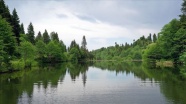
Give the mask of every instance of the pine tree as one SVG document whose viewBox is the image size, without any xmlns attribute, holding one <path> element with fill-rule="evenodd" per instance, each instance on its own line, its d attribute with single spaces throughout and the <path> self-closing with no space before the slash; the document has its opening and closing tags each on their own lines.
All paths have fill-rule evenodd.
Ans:
<svg viewBox="0 0 186 104">
<path fill-rule="evenodd" d="M 50 37 L 51 35 L 51 40 L 59 42 L 59 40 L 57 32 L 55 33 L 56 32 L 51 32 Z"/>
<path fill-rule="evenodd" d="M 37 41 L 42 40 L 42 36 L 40 31 L 39 30 L 38 34 L 35 39 L 35 42 L 39 42 Z"/>
<path fill-rule="evenodd" d="M 152 40 L 151 35 L 152 37 L 151 32 L 147 38 L 150 43 L 152 42 Z"/>
<path fill-rule="evenodd" d="M 67 52 L 66 46 L 65 45 L 63 41 L 61 39 L 59 42 L 61 49 L 62 52 Z"/>
<path fill-rule="evenodd" d="M 185 30 L 186 28 L 186 0 L 183 0 L 181 11 L 182 13 L 180 16 L 179 14 L 180 18 L 181 25 Z"/>
<path fill-rule="evenodd" d="M 19 21 L 20 23 L 19 18 L 17 14 L 16 9 L 14 9 L 12 15 L 12 19 L 13 31 L 14 35 L 16 38 L 18 44 L 19 46 L 20 40 L 19 41 L 20 36 L 20 31 L 21 31 L 19 23 Z"/>
<path fill-rule="evenodd" d="M 81 48 L 85 50 L 86 50 L 87 47 L 86 46 L 87 44 L 85 36 L 83 36 L 82 43 L 82 44 Z"/>
<path fill-rule="evenodd" d="M 182 6 L 181 10 L 183 15 L 186 15 L 186 0 L 183 0 Z"/>
<path fill-rule="evenodd" d="M 69 50 L 71 50 L 74 46 L 75 48 L 76 43 L 76 42 L 77 41 L 73 40 L 70 45 Z"/>
<path fill-rule="evenodd" d="M 6 6 L 3 0 L 0 0 L 0 16 L 1 14 L 2 18 L 5 18 L 9 24 L 10 23 L 12 26 L 12 17 L 9 11 L 9 10 L 8 6 Z"/>
<path fill-rule="evenodd" d="M 157 38 L 156 34 L 154 32 L 153 37 L 153 42 L 156 42 Z"/>
<path fill-rule="evenodd" d="M 50 42 L 50 38 L 46 29 L 45 28 L 45 32 L 43 34 L 43 40 L 45 44 L 48 44 Z"/>
<path fill-rule="evenodd" d="M 20 32 L 21 34 L 25 34 L 23 22 L 20 27 Z"/>
<path fill-rule="evenodd" d="M 29 30 L 27 30 L 28 32 L 27 33 L 28 41 L 32 43 L 33 44 L 35 44 L 35 38 L 34 34 L 35 36 L 34 28 L 32 24 L 33 23 L 30 23 L 27 29 Z"/>
</svg>

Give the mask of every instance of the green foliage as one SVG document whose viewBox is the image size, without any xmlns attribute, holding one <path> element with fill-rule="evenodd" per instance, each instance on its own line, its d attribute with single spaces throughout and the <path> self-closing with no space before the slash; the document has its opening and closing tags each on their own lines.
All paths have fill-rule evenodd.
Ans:
<svg viewBox="0 0 186 104">
<path fill-rule="evenodd" d="M 70 60 L 71 60 L 75 62 L 79 61 L 78 60 L 81 56 L 81 54 L 78 48 L 74 47 L 70 50 L 69 55 L 70 53 Z"/>
<path fill-rule="evenodd" d="M 122 61 L 127 60 L 142 60 L 142 52 L 146 47 L 146 46 L 152 42 L 152 39 L 150 42 L 149 38 L 150 40 L 149 35 L 146 39 L 144 36 L 142 36 L 131 45 L 130 45 L 127 43 L 124 44 L 126 45 L 120 45 L 116 43 L 115 42 L 115 46 L 111 46 L 106 48 L 102 48 L 97 50 L 92 51 L 91 53 L 93 56 L 95 60 L 124 60 Z"/>
<path fill-rule="evenodd" d="M 154 44 L 157 40 L 157 37 L 155 33 L 154 32 L 153 39 Z"/>
<path fill-rule="evenodd" d="M 17 50 L 20 54 L 23 59 L 25 64 L 28 64 L 26 63 L 30 62 L 30 60 L 34 60 L 36 55 L 36 50 L 35 46 L 31 45 L 33 44 L 27 41 L 23 41 L 25 42 L 21 42 L 19 48 L 18 46 L 18 50 Z"/>
<path fill-rule="evenodd" d="M 4 0 L 0 0 L 0 14 L 2 17 L 2 18 L 6 19 L 7 22 L 12 25 L 12 17 L 9 10 L 8 6 L 6 6 Z"/>
<path fill-rule="evenodd" d="M 46 46 L 46 51 L 47 49 L 46 53 L 47 51 L 47 57 L 50 62 L 54 62 L 59 61 L 61 60 L 62 52 L 61 54 L 61 49 L 57 42 L 53 41 L 50 41 Z"/>
<path fill-rule="evenodd" d="M 15 7 L 12 13 L 12 19 L 13 31 L 14 35 L 16 38 L 18 44 L 20 44 L 20 39 L 19 41 L 21 29 L 19 23 L 20 23 L 19 18 L 17 14 Z"/>
<path fill-rule="evenodd" d="M 62 40 L 59 41 L 59 45 L 61 49 L 61 51 L 62 53 L 67 52 L 66 47 Z"/>
<path fill-rule="evenodd" d="M 82 45 L 81 49 L 74 39 L 71 44 L 68 51 L 67 52 L 66 46 L 63 42 L 63 41 L 59 39 L 57 32 L 52 32 L 49 37 L 49 35 L 46 29 L 42 36 L 40 31 L 35 39 L 35 35 L 34 28 L 31 22 L 30 23 L 27 29 L 27 33 L 25 34 L 23 22 L 20 26 L 19 21 L 19 17 L 15 8 L 13 11 L 11 15 L 7 6 L 6 8 L 4 1 L 0 0 L 0 14 L 2 17 L 0 16 L 0 67 L 6 67 L 11 65 L 14 69 L 22 69 L 24 65 L 24 67 L 30 67 L 34 65 L 32 64 L 38 64 L 34 61 L 37 60 L 44 62 L 52 62 L 52 63 L 70 60 L 77 61 L 75 62 L 85 60 L 89 57 L 93 57 L 93 54 L 89 54 L 89 53 L 86 46 L 87 44 L 85 37 L 86 36 L 83 36 Z M 18 44 L 16 44 L 16 39 L 17 41 Z M 11 63 L 8 62 L 11 60 Z"/>
<path fill-rule="evenodd" d="M 47 49 L 46 48 L 46 44 L 41 40 L 40 40 L 37 42 L 36 43 L 35 47 L 36 45 L 36 51 L 38 56 L 37 57 L 38 59 L 42 59 L 43 61 L 43 59 L 46 55 Z"/>
<path fill-rule="evenodd" d="M 42 37 L 41 32 L 39 30 L 38 34 L 35 39 L 35 42 L 38 42 L 39 40 L 43 40 Z"/>
<path fill-rule="evenodd" d="M 0 60 L 0 64 L 2 61 L 9 62 L 9 57 L 13 56 L 15 52 L 15 48 L 16 44 L 15 39 L 12 32 L 12 29 L 8 22 L 0 16 L 0 55 L 1 53 L 0 57 L 1 55 Z"/>
<path fill-rule="evenodd" d="M 184 52 L 179 58 L 180 61 L 186 63 L 186 52 Z"/>
<path fill-rule="evenodd" d="M 30 23 L 27 29 L 27 33 L 28 41 L 32 43 L 33 44 L 35 44 L 35 38 L 34 34 L 35 36 L 34 28 L 32 24 L 33 23 Z"/>
<path fill-rule="evenodd" d="M 144 61 L 145 60 L 154 59 L 160 59 L 161 57 L 161 56 L 158 51 L 157 43 L 151 43 L 151 45 L 150 43 L 144 51 L 143 56 Z"/>
<path fill-rule="evenodd" d="M 25 68 L 25 64 L 23 60 L 16 60 L 9 62 L 11 63 L 11 67 L 16 70 L 21 70 Z"/>
<path fill-rule="evenodd" d="M 152 59 L 156 59 L 174 60 L 174 62 L 178 62 L 179 61 L 179 57 L 181 56 L 184 51 L 185 53 L 186 37 L 185 35 L 186 31 L 185 29 L 181 27 L 180 22 L 179 20 L 175 19 L 174 19 L 171 21 L 163 27 L 160 33 L 160 36 L 156 42 L 156 44 L 153 44 L 148 47 L 145 51 L 144 57 Z"/>
<path fill-rule="evenodd" d="M 45 44 L 48 44 L 50 42 L 50 38 L 46 29 L 45 32 L 43 34 L 43 40 Z"/>
<path fill-rule="evenodd" d="M 81 56 L 81 60 L 86 60 L 88 57 L 88 53 L 87 44 L 85 36 L 83 36 L 81 50 L 80 49 Z"/>
<path fill-rule="evenodd" d="M 51 35 L 51 40 L 59 42 L 59 40 L 57 32 L 55 33 L 56 32 L 51 32 L 50 37 Z"/>
<path fill-rule="evenodd" d="M 21 42 L 28 41 L 28 36 L 25 34 L 20 34 L 20 40 Z"/>
<path fill-rule="evenodd" d="M 25 34 L 25 32 L 23 23 L 21 23 L 20 28 L 20 34 Z"/>
<path fill-rule="evenodd" d="M 177 43 L 174 41 L 175 35 L 175 33 L 179 30 L 180 26 L 180 24 L 178 20 L 177 19 L 173 19 L 171 22 L 164 26 L 161 32 L 159 33 L 161 34 L 157 42 L 157 44 L 160 48 L 161 46 L 161 54 L 163 57 L 161 58 L 167 59 L 171 59 L 171 58 L 175 59 L 176 62 L 176 58 L 171 56 L 173 55 L 171 54 L 175 54 L 173 52 L 173 48 L 175 47 Z M 170 47 L 172 48 L 167 48 Z"/>
<path fill-rule="evenodd" d="M 68 57 L 69 56 L 68 60 L 70 60 L 74 62 L 82 61 L 86 61 L 89 57 L 90 60 L 90 57 L 88 56 L 94 57 L 92 53 L 91 54 L 89 53 L 87 48 L 86 47 L 87 44 L 85 36 L 83 36 L 81 49 L 74 39 L 73 41 L 72 41 L 69 48 L 68 49 L 68 55 L 69 53 Z"/>
</svg>

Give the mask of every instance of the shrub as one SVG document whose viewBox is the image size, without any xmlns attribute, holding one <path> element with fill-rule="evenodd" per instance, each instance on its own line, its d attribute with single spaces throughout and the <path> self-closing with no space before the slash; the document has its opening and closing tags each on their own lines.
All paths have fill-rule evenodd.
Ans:
<svg viewBox="0 0 186 104">
<path fill-rule="evenodd" d="M 11 63 L 11 67 L 15 70 L 20 70 L 24 69 L 25 65 L 24 61 L 22 60 L 16 60 L 9 62 Z"/>
</svg>

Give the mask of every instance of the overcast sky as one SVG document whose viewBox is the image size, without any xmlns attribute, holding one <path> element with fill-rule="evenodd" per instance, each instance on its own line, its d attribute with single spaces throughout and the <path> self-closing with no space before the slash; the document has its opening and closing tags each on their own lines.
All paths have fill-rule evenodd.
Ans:
<svg viewBox="0 0 186 104">
<path fill-rule="evenodd" d="M 26 32 L 29 23 L 32 22 L 34 26 L 35 34 L 37 35 L 39 30 L 43 33 L 46 28 L 49 33 L 53 31 L 58 33 L 60 39 L 69 47 L 70 42 L 75 39 L 77 43 L 81 44 L 82 38 L 85 34 L 87 41 L 87 46 L 89 50 L 96 49 L 103 47 L 112 46 L 116 43 L 121 44 L 126 42 L 131 43 L 133 39 L 137 39 L 143 35 L 148 36 L 150 32 L 151 34 L 160 32 L 162 27 L 174 18 L 178 18 L 178 15 L 181 14 L 181 8 L 182 0 L 5 0 L 5 2 L 9 7 L 11 13 L 14 7 L 16 9 L 20 18 L 20 22 L 24 24 L 25 30 Z"/>
</svg>

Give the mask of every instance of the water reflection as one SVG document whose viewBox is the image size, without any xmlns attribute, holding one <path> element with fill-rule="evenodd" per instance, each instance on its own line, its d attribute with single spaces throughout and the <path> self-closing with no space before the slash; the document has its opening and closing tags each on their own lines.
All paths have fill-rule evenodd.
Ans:
<svg viewBox="0 0 186 104">
<path fill-rule="evenodd" d="M 172 103 L 176 104 L 180 103 L 181 104 L 186 104 L 186 82 L 184 76 L 183 77 L 181 72 L 180 74 L 180 70 L 184 70 L 185 67 L 179 67 L 177 66 L 169 68 L 167 67 L 156 67 L 154 65 L 147 63 L 134 62 L 132 63 L 124 63 L 103 62 L 99 63 L 95 63 L 96 68 L 97 67 L 100 67 L 101 69 L 106 70 L 115 71 L 117 76 L 118 73 L 124 73 L 128 74 L 133 73 L 135 77 L 140 78 L 143 84 L 144 83 L 150 83 L 154 84 L 158 83 L 159 87 L 160 85 L 160 90 L 163 95 L 168 99 L 168 103 Z M 153 65 L 154 67 L 152 67 Z"/>
<path fill-rule="evenodd" d="M 77 64 L 76 62 L 76 64 L 68 63 L 67 65 L 68 69 L 68 73 L 70 74 L 72 81 L 75 81 L 78 76 L 79 78 L 80 73 L 82 76 L 83 85 L 85 86 L 87 77 L 86 72 L 87 74 L 88 68 L 89 67 L 87 63 L 81 63 Z"/>
<path fill-rule="evenodd" d="M 110 62 L 95 62 L 93 63 L 81 63 L 77 64 L 67 63 L 52 65 L 42 65 L 38 68 L 33 68 L 30 70 L 26 70 L 10 74 L 4 74 L 0 75 L 0 104 L 4 104 L 29 103 L 39 103 L 43 104 L 48 103 L 78 103 L 82 104 L 91 103 L 106 103 L 104 104 L 113 103 L 121 103 L 125 102 L 127 104 L 136 103 L 140 104 L 149 103 L 153 104 L 170 103 L 181 103 L 186 104 L 186 83 L 179 69 L 183 67 L 165 68 L 155 67 L 152 65 L 139 62 L 122 63 Z"/>
</svg>

